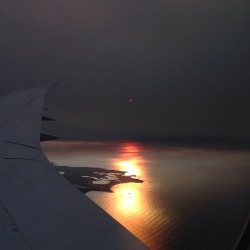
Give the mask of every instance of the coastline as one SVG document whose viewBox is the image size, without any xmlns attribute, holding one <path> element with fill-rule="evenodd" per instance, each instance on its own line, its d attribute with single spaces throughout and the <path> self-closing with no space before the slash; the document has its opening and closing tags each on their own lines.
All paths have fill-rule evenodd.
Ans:
<svg viewBox="0 0 250 250">
<path fill-rule="evenodd" d="M 137 178 L 136 179 L 136 175 L 126 175 L 127 173 L 126 171 L 110 170 L 102 168 L 84 167 L 73 167 L 53 165 L 57 170 L 61 174 L 69 181 L 77 187 L 81 192 L 86 193 L 90 191 L 112 192 L 111 187 L 118 184 L 129 183 L 143 183 L 144 181 Z"/>
</svg>

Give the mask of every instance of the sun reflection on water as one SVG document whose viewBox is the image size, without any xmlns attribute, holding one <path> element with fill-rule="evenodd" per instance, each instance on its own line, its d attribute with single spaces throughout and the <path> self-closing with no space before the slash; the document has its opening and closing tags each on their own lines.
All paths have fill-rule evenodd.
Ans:
<svg viewBox="0 0 250 250">
<path fill-rule="evenodd" d="M 119 197 L 119 201 L 117 204 L 117 209 L 121 212 L 125 214 L 135 214 L 139 212 L 140 212 L 140 205 L 141 207 L 140 198 L 141 200 L 140 194 L 137 189 L 132 187 L 132 186 L 127 187 L 123 185 L 121 187 L 121 185 L 115 190 Z"/>
<path fill-rule="evenodd" d="M 126 171 L 126 175 L 133 176 L 143 179 L 144 177 L 143 168 L 143 164 L 145 164 L 145 161 L 141 155 L 140 156 L 141 151 L 140 147 L 135 143 L 123 143 L 119 148 L 119 158 L 113 159 L 113 164 L 116 169 L 118 168 L 121 171 Z M 138 184 L 132 183 L 127 184 L 123 184 L 115 186 L 113 190 L 116 195 L 116 208 L 124 217 L 138 214 L 142 211 L 143 202 L 142 204 L 142 195 L 141 191 L 138 186 Z"/>
<path fill-rule="evenodd" d="M 119 168 L 119 170 L 124 171 L 126 171 L 126 175 L 132 175 L 141 176 L 141 171 L 140 167 L 138 163 L 138 160 L 134 158 L 131 159 L 123 161 L 117 162 L 117 164 Z"/>
<path fill-rule="evenodd" d="M 134 175 L 141 178 L 143 165 L 145 161 L 141 155 L 141 150 L 139 146 L 135 143 L 123 143 L 119 150 L 120 151 L 119 158 L 113 160 L 114 162 L 115 167 L 119 169 L 121 171 L 126 171 L 126 175 Z"/>
<path fill-rule="evenodd" d="M 147 164 L 150 164 L 145 157 L 145 153 L 142 147 L 136 143 L 121 143 L 119 146 L 119 152 L 118 157 L 112 159 L 112 164 L 116 170 L 126 171 L 126 175 L 133 176 L 144 181 L 144 184 L 136 183 L 131 183 L 115 185 L 112 189 L 114 193 L 114 200 L 113 207 L 109 206 L 108 212 L 124 226 L 152 249 L 160 249 L 156 240 L 163 238 L 159 229 L 161 227 L 169 222 L 169 217 L 165 215 L 159 205 L 151 198 L 150 190 L 151 184 L 147 181 L 149 177 Z"/>
</svg>

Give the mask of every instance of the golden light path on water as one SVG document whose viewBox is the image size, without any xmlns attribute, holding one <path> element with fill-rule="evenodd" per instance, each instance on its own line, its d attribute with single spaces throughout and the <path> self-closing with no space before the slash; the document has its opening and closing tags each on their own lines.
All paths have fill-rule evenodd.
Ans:
<svg viewBox="0 0 250 250">
<path fill-rule="evenodd" d="M 114 191 L 118 198 L 116 200 L 116 208 L 119 212 L 125 216 L 135 216 L 143 210 L 143 196 L 142 191 L 138 189 L 138 184 L 121 184 L 114 187 Z M 135 176 L 141 179 L 142 175 L 143 164 L 145 164 L 145 160 L 140 156 L 138 155 L 140 151 L 139 147 L 134 143 L 124 143 L 120 149 L 120 156 L 118 159 L 114 159 L 113 162 L 114 167 L 121 171 L 126 171 L 126 175 Z"/>
</svg>

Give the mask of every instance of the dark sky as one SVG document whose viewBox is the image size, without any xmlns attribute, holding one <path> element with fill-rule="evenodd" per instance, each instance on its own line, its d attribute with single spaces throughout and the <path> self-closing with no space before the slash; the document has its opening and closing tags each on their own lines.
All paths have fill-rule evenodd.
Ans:
<svg viewBox="0 0 250 250">
<path fill-rule="evenodd" d="M 62 138 L 88 138 L 92 139 L 113 138 L 128 138 L 138 136 L 240 136 L 250 137 L 250 0 L 211 0 L 207 1 L 195 0 L 105 0 L 44 0 L 40 1 L 28 0 L 0 0 L 0 77 L 1 83 L 0 94 L 4 95 L 15 91 L 32 87 L 45 83 L 57 82 L 61 84 L 49 94 L 47 104 L 52 110 L 46 114 L 56 117 L 57 122 L 48 126 L 50 131 L 55 132 Z M 134 102 L 129 104 L 129 98 L 133 98 Z"/>
</svg>

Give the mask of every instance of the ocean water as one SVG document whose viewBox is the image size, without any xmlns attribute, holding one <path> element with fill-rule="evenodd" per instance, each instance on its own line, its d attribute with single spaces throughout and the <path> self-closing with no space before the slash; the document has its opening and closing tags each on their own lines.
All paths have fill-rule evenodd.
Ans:
<svg viewBox="0 0 250 250">
<path fill-rule="evenodd" d="M 126 171 L 130 175 L 134 175 L 145 182 L 141 183 L 128 183 L 112 186 L 112 192 L 89 192 L 85 194 L 153 250 L 188 249 L 208 249 L 215 250 L 232 249 L 250 212 L 250 150 L 229 150 L 170 146 L 153 144 L 145 144 L 133 142 L 94 142 L 72 141 L 43 142 L 43 148 L 49 160 L 58 165 L 77 167 L 93 167 Z"/>
</svg>

